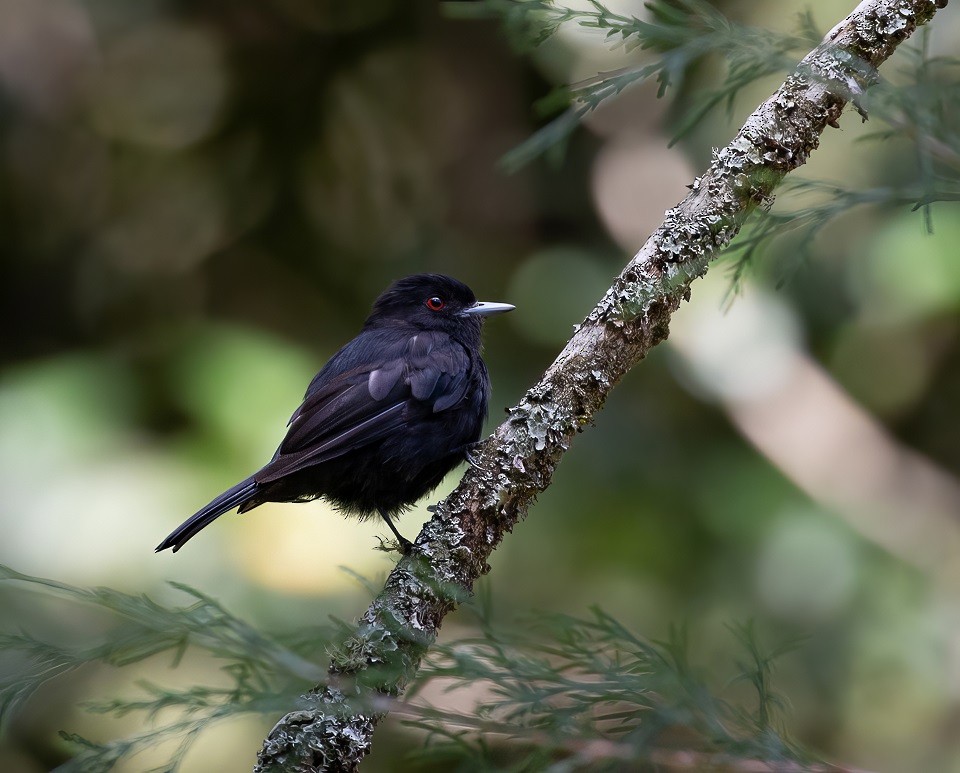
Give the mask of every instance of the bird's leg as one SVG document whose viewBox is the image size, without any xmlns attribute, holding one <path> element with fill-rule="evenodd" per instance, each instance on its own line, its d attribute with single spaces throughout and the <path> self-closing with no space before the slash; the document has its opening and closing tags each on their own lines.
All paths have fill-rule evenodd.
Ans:
<svg viewBox="0 0 960 773">
<path fill-rule="evenodd" d="M 413 548 L 413 544 L 401 535 L 388 514 L 384 509 L 380 509 L 379 513 L 397 539 L 400 550 L 403 555 L 409 555 Z"/>
</svg>

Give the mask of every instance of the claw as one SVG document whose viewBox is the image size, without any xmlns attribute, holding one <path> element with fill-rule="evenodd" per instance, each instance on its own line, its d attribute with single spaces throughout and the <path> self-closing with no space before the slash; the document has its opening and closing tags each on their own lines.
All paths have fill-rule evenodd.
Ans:
<svg viewBox="0 0 960 773">
<path fill-rule="evenodd" d="M 401 537 L 398 541 L 385 540 L 378 535 L 374 536 L 378 540 L 379 544 L 375 549 L 386 553 L 400 552 L 403 556 L 409 556 L 413 550 L 413 543 L 406 539 Z"/>
<path fill-rule="evenodd" d="M 408 555 L 412 552 L 413 544 L 401 535 L 394 524 L 389 515 L 385 510 L 381 509 L 380 514 L 397 539 L 397 549 L 404 555 Z M 381 539 L 381 541 L 381 549 L 390 551 L 394 548 L 385 548 Z"/>
<path fill-rule="evenodd" d="M 470 448 L 466 448 L 463 453 L 466 461 L 469 465 L 475 469 L 480 469 L 480 466 L 476 458 L 472 453 Z"/>
</svg>

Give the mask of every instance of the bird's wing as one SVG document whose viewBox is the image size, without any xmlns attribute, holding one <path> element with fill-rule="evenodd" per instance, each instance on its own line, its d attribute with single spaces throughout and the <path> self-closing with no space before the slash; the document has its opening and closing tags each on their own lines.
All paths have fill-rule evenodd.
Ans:
<svg viewBox="0 0 960 773">
<path fill-rule="evenodd" d="M 443 334 L 428 332 L 401 338 L 392 342 L 378 342 L 381 355 L 375 363 L 356 366 L 339 373 L 329 373 L 313 381 L 303 402 L 291 418 L 288 432 L 274 458 L 256 477 L 258 483 L 267 483 L 307 467 L 322 463 L 379 440 L 402 428 L 416 409 L 438 412 L 449 409 L 463 399 L 468 385 L 469 356 L 462 346 Z"/>
<path fill-rule="evenodd" d="M 469 382 L 472 363 L 466 349 L 445 335 L 434 333 L 426 333 L 415 336 L 410 340 L 407 367 L 404 378 L 414 400 L 427 404 L 433 413 L 438 413 L 449 409 L 458 404 L 465 396 Z"/>
</svg>

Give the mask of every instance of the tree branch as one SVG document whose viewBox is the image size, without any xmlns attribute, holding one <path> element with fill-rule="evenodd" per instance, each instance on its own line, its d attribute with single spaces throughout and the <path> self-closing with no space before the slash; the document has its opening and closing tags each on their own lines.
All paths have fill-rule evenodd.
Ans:
<svg viewBox="0 0 960 773">
<path fill-rule="evenodd" d="M 456 489 L 438 507 L 418 537 L 413 554 L 400 560 L 350 639 L 333 654 L 329 681 L 304 698 L 304 706 L 280 719 L 263 744 L 255 771 L 353 771 L 370 749 L 374 727 L 415 674 L 445 615 L 471 593 L 475 581 L 488 570 L 487 558 L 548 484 L 574 436 L 590 423 L 612 387 L 657 344 L 667 337 L 670 317 L 688 295 L 691 282 L 705 273 L 709 260 L 731 241 L 754 208 L 770 206 L 774 190 L 786 174 L 805 163 L 826 127 L 835 125 L 848 100 L 855 102 L 876 78 L 876 69 L 920 25 L 929 21 L 946 0 L 865 0 L 826 36 L 775 94 L 757 108 L 728 146 L 714 153 L 713 163 L 632 259 L 543 376 L 509 412 L 508 418 L 474 453 L 474 462 Z"/>
</svg>

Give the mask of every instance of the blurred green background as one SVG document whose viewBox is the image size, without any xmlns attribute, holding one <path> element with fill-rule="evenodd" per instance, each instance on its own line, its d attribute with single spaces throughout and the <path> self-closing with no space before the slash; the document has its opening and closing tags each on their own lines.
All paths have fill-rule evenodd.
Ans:
<svg viewBox="0 0 960 773">
<path fill-rule="evenodd" d="M 529 56 L 518 54 L 497 22 L 452 20 L 429 2 L 288 0 L 0 0 L 0 311 L 4 333 L 0 362 L 0 561 L 27 573 L 173 598 L 167 579 L 189 583 L 271 630 L 360 615 L 370 597 L 340 566 L 377 580 L 394 560 L 374 550 L 381 525 L 344 520 L 323 503 L 265 506 L 243 517 L 227 516 L 176 555 L 152 549 L 181 520 L 270 457 L 312 374 L 361 324 L 375 295 L 397 276 L 440 270 L 468 282 L 482 299 L 515 303 L 518 311 L 487 324 L 486 353 L 494 384 L 491 427 L 537 378 L 632 253 L 781 75 L 747 89 L 730 115 L 712 113 L 682 144 L 666 149 L 678 107 L 718 74 L 707 66 L 660 102 L 654 85 L 639 86 L 588 118 L 559 162 L 538 161 L 514 176 L 501 172 L 496 161 L 539 126 L 532 104 L 552 87 L 641 60 L 643 52 L 609 51 L 600 33 L 568 28 Z M 730 273 L 721 262 L 677 314 L 672 338 L 627 378 L 561 464 L 554 484 L 493 557 L 487 588 L 502 620 L 534 608 L 578 614 L 595 602 L 645 636 L 662 637 L 673 622 L 689 624 L 695 660 L 722 674 L 735 647 L 724 624 L 753 618 L 769 642 L 809 637 L 780 667 L 778 687 L 791 701 L 785 723 L 793 735 L 835 761 L 879 770 L 960 770 L 960 256 L 957 206 L 939 205 L 928 236 L 921 215 L 902 209 L 858 209 L 826 229 L 799 268 L 790 238 L 776 242 L 726 312 Z M 124 670 L 85 670 L 42 691 L 15 716 L 0 746 L 0 769 L 17 773 L 49 769 L 70 754 L 54 732 L 62 727 L 102 741 L 136 726 L 85 714 L 81 701 L 135 693 L 135 679 L 182 683 L 211 678 L 216 664 L 190 662 L 175 673 L 166 659 Z M 872 127 L 847 114 L 802 174 L 866 187 L 909 182 L 916 167 L 906 142 L 857 142 Z M 58 637 L 95 636 L 109 621 L 7 586 L 0 597 L 4 625 Z M 184 771 L 249 769 L 270 719 L 231 721 L 208 734 L 185 760 Z M 737 1 L 716 4 L 739 21 L 788 30 L 805 7 L 826 30 L 852 10 L 852 0 L 762 4 Z M 391 723 L 380 734 L 368 770 L 396 770 L 402 751 L 421 740 Z M 933 53 L 950 53 L 960 27 L 953 7 L 934 20 Z M 400 521 L 410 537 L 427 515 L 423 503 Z M 470 617 L 453 615 L 443 635 L 463 635 Z M 640 2 L 610 4 L 641 15 Z"/>
</svg>

